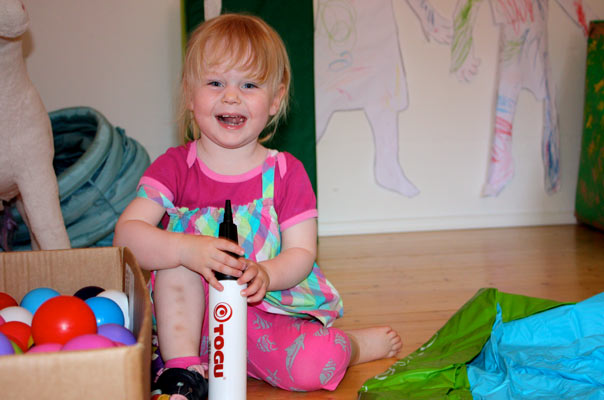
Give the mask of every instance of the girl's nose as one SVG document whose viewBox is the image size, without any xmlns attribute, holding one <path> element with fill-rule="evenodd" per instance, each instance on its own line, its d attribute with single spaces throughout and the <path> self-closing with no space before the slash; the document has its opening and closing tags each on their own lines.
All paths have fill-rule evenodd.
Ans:
<svg viewBox="0 0 604 400">
<path fill-rule="evenodd" d="M 228 89 L 224 92 L 223 101 L 224 103 L 229 104 L 239 104 L 240 100 L 239 95 L 236 89 L 232 88 L 226 88 Z"/>
</svg>

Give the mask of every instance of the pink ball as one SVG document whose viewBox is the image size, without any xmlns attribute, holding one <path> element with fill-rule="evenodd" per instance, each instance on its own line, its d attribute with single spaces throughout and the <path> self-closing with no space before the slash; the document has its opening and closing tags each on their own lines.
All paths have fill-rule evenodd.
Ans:
<svg viewBox="0 0 604 400">
<path fill-rule="evenodd" d="M 27 352 L 27 354 L 34 353 L 41 353 L 56 352 L 61 350 L 62 346 L 61 344 L 57 343 L 45 343 L 37 345 L 36 345 L 30 348 Z"/>
<path fill-rule="evenodd" d="M 110 348 L 115 347 L 115 343 L 111 340 L 101 335 L 95 334 L 86 334 L 75 337 L 64 344 L 61 351 L 82 350 L 99 349 L 106 348 Z"/>
</svg>

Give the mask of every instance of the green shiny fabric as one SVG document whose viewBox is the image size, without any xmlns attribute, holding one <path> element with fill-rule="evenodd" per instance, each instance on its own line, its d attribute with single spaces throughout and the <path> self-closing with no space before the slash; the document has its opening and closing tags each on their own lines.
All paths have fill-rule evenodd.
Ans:
<svg viewBox="0 0 604 400">
<path fill-rule="evenodd" d="M 472 399 L 465 366 L 477 356 L 490 336 L 497 310 L 497 304 L 501 306 L 503 323 L 529 316 L 567 303 L 500 292 L 493 288 L 482 288 L 467 303 L 463 305 L 433 337 L 413 353 L 393 364 L 387 371 L 368 380 L 359 391 L 358 399 L 367 400 L 424 399 Z"/>
</svg>

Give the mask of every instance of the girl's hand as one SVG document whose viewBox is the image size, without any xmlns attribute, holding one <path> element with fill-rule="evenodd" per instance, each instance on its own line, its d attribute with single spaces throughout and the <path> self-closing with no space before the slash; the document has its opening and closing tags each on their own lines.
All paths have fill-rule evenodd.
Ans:
<svg viewBox="0 0 604 400">
<path fill-rule="evenodd" d="M 240 278 L 245 265 L 244 261 L 227 254 L 229 252 L 242 256 L 244 252 L 243 248 L 232 242 L 225 239 L 202 235 L 197 235 L 183 234 L 181 238 L 180 258 L 181 264 L 203 276 L 211 286 L 220 291 L 223 290 L 223 286 L 218 282 L 213 271 Z"/>
<path fill-rule="evenodd" d="M 247 282 L 248 287 L 242 291 L 242 295 L 247 297 L 248 303 L 256 303 L 262 301 L 266 293 L 270 283 L 270 278 L 267 272 L 266 267 L 251 260 L 244 260 L 245 268 L 242 276 L 237 280 L 238 284 L 246 284 Z"/>
</svg>

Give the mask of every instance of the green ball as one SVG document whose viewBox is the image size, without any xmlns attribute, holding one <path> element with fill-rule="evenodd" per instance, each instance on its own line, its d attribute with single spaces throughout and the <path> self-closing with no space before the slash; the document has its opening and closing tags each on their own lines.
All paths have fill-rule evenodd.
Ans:
<svg viewBox="0 0 604 400">
<path fill-rule="evenodd" d="M 23 352 L 22 350 L 14 341 L 10 340 L 12 346 L 14 350 L 14 354 L 23 354 Z"/>
</svg>

